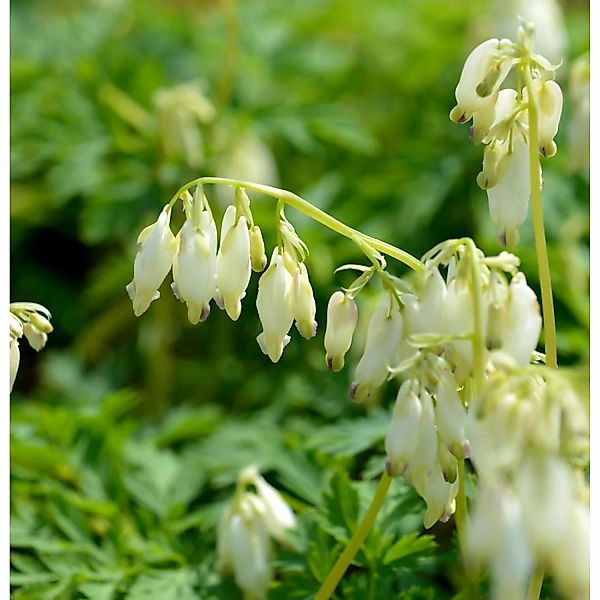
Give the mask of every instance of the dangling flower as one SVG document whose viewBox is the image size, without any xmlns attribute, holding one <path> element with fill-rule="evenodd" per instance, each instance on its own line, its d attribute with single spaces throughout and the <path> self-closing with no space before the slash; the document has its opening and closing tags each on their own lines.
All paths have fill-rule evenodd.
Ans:
<svg viewBox="0 0 600 600">
<path fill-rule="evenodd" d="M 12 392 L 13 386 L 15 381 L 19 366 L 20 360 L 20 356 L 19 343 L 17 339 L 11 336 L 9 342 L 10 373 L 10 392 Z"/>
<path fill-rule="evenodd" d="M 317 323 L 315 319 L 316 309 L 316 305 L 306 266 L 303 261 L 298 264 L 293 277 L 292 300 L 292 307 L 297 329 L 304 338 L 310 339 L 316 335 L 317 327 Z"/>
<path fill-rule="evenodd" d="M 541 154 L 546 157 L 551 157 L 556 154 L 557 148 L 554 138 L 558 131 L 559 123 L 562 112 L 563 100 L 562 90 L 558 84 L 553 80 L 545 81 L 538 79 L 534 79 L 532 83 L 539 111 L 539 149 Z M 523 101 L 527 103 L 528 97 L 528 91 L 525 87 L 523 90 Z M 523 118 L 527 123 L 527 114 Z"/>
<path fill-rule="evenodd" d="M 527 284 L 524 274 L 520 272 L 513 277 L 509 287 L 509 297 L 506 305 L 501 334 L 501 349 L 511 355 L 519 366 L 525 366 L 530 363 L 532 354 L 537 346 L 541 332 L 542 322 L 539 305 L 535 293 Z"/>
<path fill-rule="evenodd" d="M 222 222 L 220 247 L 217 256 L 217 281 L 218 291 L 222 299 L 225 310 L 231 319 L 235 321 L 239 318 L 241 311 L 241 300 L 244 296 L 251 276 L 250 244 L 249 233 L 246 219 L 243 215 L 236 220 L 236 208 L 230 204 L 226 210 Z"/>
<path fill-rule="evenodd" d="M 265 509 L 263 513 L 263 519 L 270 535 L 280 542 L 285 542 L 288 532 L 296 527 L 296 519 L 294 513 L 278 491 L 272 486 L 261 476 L 257 472 L 253 480 L 255 486 L 260 499 L 264 504 Z"/>
<path fill-rule="evenodd" d="M 495 186 L 487 189 L 490 214 L 492 221 L 496 227 L 502 245 L 510 247 L 516 245 L 519 239 L 519 229 L 526 219 L 530 193 L 530 185 L 528 151 L 528 147 L 525 141 L 518 136 L 515 136 L 512 143 L 512 149 L 501 158 L 497 170 L 497 181 Z"/>
<path fill-rule="evenodd" d="M 273 252 L 270 265 L 260 278 L 256 304 L 260 320 L 263 326 L 263 332 L 256 338 L 263 353 L 267 354 L 274 363 L 280 359 L 284 348 L 290 340 L 288 333 L 292 325 L 293 319 L 293 278 L 284 263 L 284 258 L 276 247 Z"/>
<path fill-rule="evenodd" d="M 411 481 L 419 495 L 427 502 L 427 508 L 424 518 L 424 527 L 427 529 L 431 528 L 437 521 L 447 522 L 451 516 L 455 512 L 456 504 L 455 499 L 458 492 L 459 481 L 457 477 L 453 484 L 445 480 L 439 464 L 435 464 L 429 471 L 419 471 L 415 476 L 411 477 Z"/>
<path fill-rule="evenodd" d="M 270 563 L 270 543 L 267 530 L 259 508 L 253 500 L 251 494 L 246 494 L 235 502 L 233 506 L 224 517 L 219 528 L 219 565 L 221 572 L 225 573 L 232 570 L 236 583 L 243 591 L 260 600 L 266 598 L 266 591 L 272 578 L 272 571 Z"/>
<path fill-rule="evenodd" d="M 435 268 L 427 271 L 422 292 L 418 298 L 410 294 L 404 294 L 402 298 L 405 305 L 404 315 L 405 335 L 424 333 L 441 333 L 445 331 L 446 303 L 446 284 L 438 269 Z"/>
<path fill-rule="evenodd" d="M 368 398 L 373 390 L 383 384 L 389 373 L 388 368 L 392 363 L 402 338 L 403 328 L 403 320 L 397 302 L 387 293 L 376 307 L 372 315 L 368 326 L 365 350 L 357 366 L 350 394 L 351 398 L 358 401 Z"/>
<path fill-rule="evenodd" d="M 465 408 L 457 391 L 457 384 L 450 370 L 449 369 L 439 375 L 436 390 L 435 414 L 437 427 L 440 438 L 455 456 L 463 459 L 466 439 L 465 433 L 466 413 Z"/>
<path fill-rule="evenodd" d="M 338 371 L 342 369 L 344 365 L 344 358 L 351 345 L 358 318 L 358 308 L 354 300 L 339 290 L 332 294 L 328 304 L 327 317 L 327 323 L 324 342 L 326 353 L 326 362 L 330 370 L 334 371 Z"/>
<path fill-rule="evenodd" d="M 499 39 L 490 39 L 477 46 L 466 59 L 455 93 L 457 105 L 450 114 L 450 118 L 457 123 L 467 122 L 475 112 L 482 110 L 491 110 L 489 97 L 495 94 L 506 77 L 511 67 L 510 61 L 505 58 L 499 50 Z"/>
<path fill-rule="evenodd" d="M 389 462 L 388 470 L 395 475 L 402 475 L 417 445 L 418 440 L 419 424 L 422 408 L 419 399 L 414 391 L 419 382 L 408 380 L 403 383 L 398 392 L 394 408 L 392 420 L 385 441 L 385 447 Z"/>
<path fill-rule="evenodd" d="M 193 206 L 192 213 L 186 220 L 177 237 L 177 250 L 173 263 L 173 275 L 174 281 L 172 288 L 178 298 L 188 305 L 188 319 L 193 324 L 197 324 L 200 320 L 204 321 L 208 316 L 210 312 L 209 302 L 216 293 L 216 268 L 217 234 L 216 226 L 211 213 L 207 210 L 198 210 Z"/>
<path fill-rule="evenodd" d="M 174 254 L 176 250 L 176 242 L 169 225 L 171 210 L 167 204 L 155 223 L 145 228 L 140 234 L 137 241 L 140 246 L 134 262 L 134 279 L 126 288 L 129 295 L 133 302 L 134 315 L 139 316 L 147 310 L 151 302 L 160 296 L 158 289 L 171 269 Z"/>
</svg>

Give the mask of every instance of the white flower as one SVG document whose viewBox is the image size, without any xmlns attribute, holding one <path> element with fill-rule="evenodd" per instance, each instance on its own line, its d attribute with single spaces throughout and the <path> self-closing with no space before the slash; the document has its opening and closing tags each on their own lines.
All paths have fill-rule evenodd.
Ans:
<svg viewBox="0 0 600 600">
<path fill-rule="evenodd" d="M 447 371 L 439 376 L 436 391 L 435 416 L 439 435 L 441 439 L 458 458 L 464 457 L 464 450 L 466 439 L 465 433 L 466 415 L 465 408 L 457 391 L 457 384 L 451 372 Z"/>
<path fill-rule="evenodd" d="M 26 322 L 23 326 L 23 332 L 29 344 L 32 348 L 38 352 L 45 347 L 47 340 L 47 334 L 37 328 L 30 322 Z"/>
<path fill-rule="evenodd" d="M 239 318 L 241 311 L 241 299 L 245 296 L 245 292 L 249 282 L 251 273 L 250 248 L 249 232 L 245 216 L 240 216 L 236 224 L 236 209 L 231 204 L 226 210 L 222 221 L 220 246 L 217 257 L 217 280 L 218 290 L 221 296 L 225 310 L 231 319 L 235 321 Z"/>
<path fill-rule="evenodd" d="M 254 504 L 246 498 L 241 498 L 240 503 L 240 509 L 231 516 L 229 523 L 230 548 L 233 571 L 235 580 L 238 586 L 245 592 L 260 600 L 266 598 L 266 591 L 272 578 L 272 573 L 270 563 L 270 543 L 266 527 Z"/>
<path fill-rule="evenodd" d="M 422 408 L 420 401 L 414 391 L 417 381 L 408 380 L 403 383 L 398 392 L 394 408 L 392 420 L 385 441 L 385 447 L 389 462 L 389 470 L 395 475 L 403 475 L 410 458 L 414 451 L 418 442 L 419 424 Z"/>
<path fill-rule="evenodd" d="M 250 254 L 252 270 L 256 272 L 262 272 L 267 263 L 267 257 L 265 253 L 265 248 L 261 230 L 259 226 L 255 225 L 250 228 L 249 233 Z"/>
<path fill-rule="evenodd" d="M 299 264 L 293 277 L 292 306 L 297 329 L 304 338 L 309 339 L 316 335 L 317 327 L 317 323 L 315 319 L 316 309 L 316 305 L 306 266 L 302 261 Z"/>
<path fill-rule="evenodd" d="M 403 320 L 397 303 L 389 294 L 385 294 L 375 309 L 371 317 L 368 328 L 364 352 L 356 368 L 354 379 L 351 390 L 351 396 L 354 400 L 359 401 L 366 399 L 374 389 L 383 384 L 389 373 L 388 368 L 392 363 L 399 345 L 402 339 L 403 329 Z"/>
<path fill-rule="evenodd" d="M 216 226 L 210 211 L 204 210 L 199 213 L 196 224 L 193 218 L 187 218 L 177 237 L 178 246 L 173 262 L 173 290 L 178 298 L 188 305 L 188 318 L 192 324 L 197 324 L 200 320 L 204 321 L 208 316 L 210 309 L 209 303 L 216 292 L 216 268 L 217 234 Z"/>
<path fill-rule="evenodd" d="M 278 491 L 272 486 L 266 482 L 266 480 L 257 473 L 254 479 L 254 483 L 259 497 L 264 504 L 265 509 L 263 515 L 263 519 L 269 533 L 276 539 L 281 542 L 285 541 L 288 531 L 296 527 L 296 519 L 294 513 Z"/>
<path fill-rule="evenodd" d="M 267 354 L 273 362 L 277 362 L 281 356 L 284 348 L 290 340 L 288 333 L 292 325 L 293 319 L 292 291 L 293 283 L 293 278 L 284 263 L 284 258 L 276 247 L 273 252 L 269 267 L 260 278 L 256 304 L 259 316 L 263 327 L 263 332 L 256 338 L 263 353 Z"/>
<path fill-rule="evenodd" d="M 405 305 L 404 316 L 404 322 L 407 335 L 422 333 L 442 333 L 445 329 L 446 284 L 438 269 L 429 269 L 425 277 L 423 290 L 419 298 L 409 294 L 404 294 L 402 298 Z"/>
<path fill-rule="evenodd" d="M 450 116 L 453 121 L 460 123 L 468 121 L 474 112 L 484 109 L 489 110 L 489 97 L 497 91 L 509 72 L 511 65 L 509 61 L 504 59 L 498 49 L 499 43 L 498 39 L 490 39 L 477 46 L 466 59 L 455 93 L 457 104 Z"/>
<path fill-rule="evenodd" d="M 430 393 L 424 388 L 422 388 L 419 396 L 419 400 L 421 405 L 421 412 L 418 424 L 418 441 L 408 465 L 408 477 L 413 484 L 417 480 L 423 480 L 424 475 L 428 474 L 437 463 L 437 451 L 438 443 L 433 404 Z"/>
<path fill-rule="evenodd" d="M 354 300 L 339 290 L 332 294 L 328 304 L 327 317 L 327 323 L 324 341 L 326 353 L 326 361 L 329 369 L 333 371 L 338 371 L 342 369 L 344 365 L 344 357 L 350 347 L 358 318 L 358 308 Z"/>
<path fill-rule="evenodd" d="M 537 102 L 539 112 L 538 116 L 539 126 L 539 149 L 542 155 L 546 157 L 551 157 L 556 154 L 557 148 L 554 138 L 558 131 L 559 123 L 562 112 L 563 100 L 562 90 L 558 84 L 554 81 L 544 81 L 536 78 L 532 83 Z M 528 91 L 525 87 L 523 90 L 523 99 L 526 103 L 528 99 Z M 527 123 L 527 114 L 524 119 Z"/>
<path fill-rule="evenodd" d="M 20 358 L 20 353 L 18 340 L 11 336 L 10 335 L 9 346 L 10 370 L 10 390 L 12 393 L 13 386 L 15 381 L 19 366 Z"/>
<path fill-rule="evenodd" d="M 519 366 L 525 366 L 530 363 L 532 354 L 538 343 L 542 325 L 542 319 L 540 313 L 540 308 L 535 293 L 527 284 L 524 274 L 519 272 L 512 279 L 509 288 L 509 297 L 506 304 L 501 333 L 501 349 L 511 355 Z"/>
<path fill-rule="evenodd" d="M 455 511 L 456 505 L 455 499 L 458 492 L 459 481 L 457 477 L 455 482 L 451 484 L 445 480 L 440 466 L 437 464 L 427 471 L 419 471 L 415 476 L 411 476 L 411 481 L 419 494 L 427 502 L 427 508 L 424 518 L 424 528 L 429 529 L 438 521 L 446 522 Z"/>
<path fill-rule="evenodd" d="M 126 288 L 133 303 L 134 315 L 139 316 L 147 310 L 151 302 L 160 296 L 158 289 L 171 269 L 173 256 L 176 249 L 176 242 L 169 225 L 171 211 L 167 204 L 155 223 L 145 228 L 140 234 L 137 241 L 140 246 L 134 262 L 134 279 Z"/>
<path fill-rule="evenodd" d="M 512 143 L 512 151 L 503 156 L 498 164 L 496 185 L 487 190 L 490 214 L 492 221 L 496 227 L 500 239 L 503 246 L 513 246 L 517 244 L 519 239 L 518 230 L 526 219 L 530 193 L 528 146 L 520 136 L 514 136 Z"/>
<path fill-rule="evenodd" d="M 571 68 L 569 86 L 569 90 L 572 102 L 571 119 L 569 126 L 569 133 L 570 165 L 572 169 L 584 169 L 589 168 L 590 152 L 590 73 L 589 54 L 586 53 L 575 60 Z"/>
<path fill-rule="evenodd" d="M 494 122 L 496 114 L 496 105 L 499 93 L 498 91 L 484 99 L 487 101 L 481 105 L 480 109 L 473 113 L 473 123 L 470 134 L 474 143 L 478 144 L 483 141 L 491 128 Z"/>
</svg>

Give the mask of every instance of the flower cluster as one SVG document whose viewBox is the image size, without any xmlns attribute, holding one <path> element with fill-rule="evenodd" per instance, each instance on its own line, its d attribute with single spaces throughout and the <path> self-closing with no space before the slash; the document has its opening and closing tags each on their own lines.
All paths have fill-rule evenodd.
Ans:
<svg viewBox="0 0 600 600">
<path fill-rule="evenodd" d="M 19 339 L 24 335 L 31 347 L 38 352 L 45 347 L 48 334 L 52 332 L 53 328 L 50 322 L 51 314 L 44 306 L 34 303 L 25 302 L 21 303 L 11 303 L 9 315 L 10 322 L 9 335 L 10 379 L 10 387 L 11 391 L 14 384 L 20 361 Z"/>
<path fill-rule="evenodd" d="M 260 226 L 254 224 L 248 196 L 243 189 L 237 189 L 235 205 L 229 205 L 224 214 L 218 240 L 217 228 L 207 199 L 199 186 L 193 198 L 187 191 L 182 196 L 186 219 L 178 235 L 174 236 L 170 228 L 171 205 L 166 205 L 156 222 L 143 230 L 138 237 L 139 248 L 134 265 L 134 279 L 127 287 L 137 317 L 147 310 L 151 302 L 160 296 L 158 289 L 172 268 L 174 281 L 172 287 L 175 296 L 187 305 L 189 322 L 196 324 L 209 316 L 212 299 L 234 321 L 239 318 L 252 271 L 262 272 L 268 264 Z M 274 363 L 279 360 L 290 338 L 288 334 L 294 321 L 302 337 L 311 338 L 316 334 L 317 324 L 315 320 L 316 306 L 305 262 L 307 248 L 298 237 L 293 227 L 280 210 L 280 242 L 274 250 L 268 267 L 261 276 L 256 304 L 263 330 L 257 339 L 261 349 Z"/>
<path fill-rule="evenodd" d="M 535 566 L 541 565 L 553 574 L 560 589 L 570 598 L 586 598 L 589 594 L 589 492 L 582 470 L 578 467 L 587 463 L 589 426 L 587 414 L 571 385 L 562 373 L 543 368 L 516 369 L 499 361 L 491 368 L 482 393 L 473 399 L 467 424 L 467 432 L 472 452 L 471 458 L 480 478 L 473 515 L 467 530 L 465 549 L 467 557 L 472 563 L 489 565 L 495 598 L 525 598 L 528 581 Z"/>
<path fill-rule="evenodd" d="M 296 520 L 293 512 L 277 490 L 265 481 L 254 466 L 244 470 L 239 477 L 235 498 L 225 511 L 220 521 L 217 536 L 218 570 L 224 574 L 233 572 L 236 583 L 245 593 L 258 600 L 265 598 L 267 589 L 272 578 L 271 553 L 271 538 L 284 543 L 289 532 L 296 527 Z M 254 488 L 255 492 L 247 490 L 250 485 Z"/>
<path fill-rule="evenodd" d="M 449 117 L 458 124 L 474 119 L 470 134 L 474 143 L 485 143 L 483 167 L 477 178 L 478 185 L 487 192 L 491 218 L 497 230 L 499 238 L 504 246 L 515 246 L 519 239 L 518 230 L 526 219 L 530 194 L 529 134 L 530 94 L 534 96 L 540 153 L 546 157 L 555 156 L 557 149 L 554 139 L 557 133 L 563 102 L 562 90 L 553 79 L 556 68 L 542 56 L 532 52 L 532 30 L 523 26 L 518 43 L 507 40 L 490 39 L 477 46 L 466 59 L 455 94 L 457 102 Z M 513 67 L 516 67 L 518 80 L 526 82 L 524 87 L 500 89 Z"/>
</svg>

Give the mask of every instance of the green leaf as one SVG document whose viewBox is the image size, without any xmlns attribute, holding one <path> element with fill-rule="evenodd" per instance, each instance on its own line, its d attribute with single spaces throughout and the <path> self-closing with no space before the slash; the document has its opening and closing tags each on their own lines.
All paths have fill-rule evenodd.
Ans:
<svg viewBox="0 0 600 600">
<path fill-rule="evenodd" d="M 187 569 L 174 571 L 170 570 L 153 570 L 140 575 L 130 589 L 126 597 L 127 600 L 197 600 L 197 596 L 193 588 L 196 578 L 192 571 Z"/>
<path fill-rule="evenodd" d="M 420 535 L 416 532 L 403 537 L 391 547 L 385 555 L 384 562 L 386 565 L 413 555 L 425 552 L 432 552 L 437 546 L 433 536 L 429 535 Z"/>
</svg>

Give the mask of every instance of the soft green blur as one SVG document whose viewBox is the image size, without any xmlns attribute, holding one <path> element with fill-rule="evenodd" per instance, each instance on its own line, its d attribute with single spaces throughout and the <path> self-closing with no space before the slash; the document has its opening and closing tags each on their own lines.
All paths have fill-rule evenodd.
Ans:
<svg viewBox="0 0 600 600">
<path fill-rule="evenodd" d="M 294 191 L 348 224 L 419 256 L 441 240 L 469 234 L 488 254 L 501 251 L 488 216 L 486 194 L 475 185 L 483 150 L 468 141 L 468 126 L 457 127 L 448 118 L 462 64 L 470 49 L 487 37 L 506 35 L 496 32 L 492 3 L 486 0 L 288 0 L 284 1 L 102 0 L 14 0 L 11 13 L 11 301 L 36 301 L 51 309 L 55 331 L 39 356 L 22 343 L 21 365 L 13 395 L 13 465 L 18 537 L 32 523 L 51 538 L 78 543 L 67 523 L 78 523 L 90 547 L 111 545 L 116 564 L 139 565 L 151 550 L 141 544 L 129 552 L 119 550 L 122 536 L 147 537 L 158 556 L 154 565 L 197 565 L 212 547 L 214 516 L 239 468 L 258 461 L 301 505 L 318 503 L 320 486 L 339 465 L 354 475 L 379 472 L 366 448 L 380 449 L 386 420 L 377 403 L 386 404 L 391 391 L 368 407 L 354 405 L 346 398 L 351 369 L 333 375 L 326 370 L 322 346 L 327 298 L 349 279 L 334 268 L 362 258 L 354 245 L 289 209 L 286 214 L 310 249 L 308 265 L 318 304 L 319 333 L 310 343 L 294 332 L 281 361 L 273 366 L 254 340 L 261 329 L 254 305 L 257 281 L 254 275 L 237 324 L 214 306 L 209 321 L 192 327 L 165 281 L 159 298 L 141 318 L 135 318 L 124 286 L 131 280 L 138 232 L 153 221 L 179 185 L 201 175 L 228 176 L 276 185 Z M 568 130 L 571 111 L 568 73 L 571 61 L 589 48 L 589 10 L 584 2 L 564 2 L 569 49 L 558 75 L 566 96 L 556 158 L 543 161 L 545 215 L 556 304 L 560 363 L 586 365 L 589 354 L 589 173 L 571 168 Z M 530 220 L 522 227 L 518 253 L 531 286 L 538 290 Z M 275 243 L 273 200 L 253 195 L 253 211 L 270 247 Z M 21 575 L 33 553 L 53 555 L 19 541 L 16 545 Z M 56 598 L 111 598 L 79 589 L 71 581 Z M 172 482 L 188 481 L 174 510 L 161 468 Z M 206 189 L 220 216 L 229 197 L 226 190 Z M 39 594 L 29 582 L 30 599 L 60 584 L 42 576 Z M 199 526 L 210 533 L 198 548 L 189 530 Z M 234 597 L 233 587 L 203 595 L 191 582 L 199 597 Z M 118 541 L 104 533 L 123 515 Z M 61 571 L 42 559 L 39 573 Z M 156 487 L 157 500 L 149 499 L 145 484 Z M 407 273 L 402 264 L 392 266 L 398 276 Z M 340 418 L 350 430 L 334 430 Z M 352 423 L 372 428 L 359 434 Z"/>
</svg>

